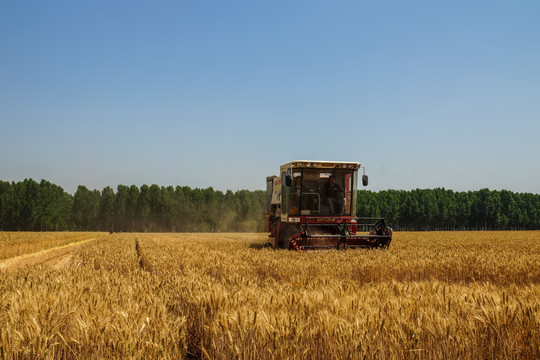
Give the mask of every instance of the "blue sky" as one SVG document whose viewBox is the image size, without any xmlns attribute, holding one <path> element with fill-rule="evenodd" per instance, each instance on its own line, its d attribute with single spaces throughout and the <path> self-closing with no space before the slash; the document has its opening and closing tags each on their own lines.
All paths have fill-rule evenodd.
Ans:
<svg viewBox="0 0 540 360">
<path fill-rule="evenodd" d="M 220 189 L 264 189 L 266 176 L 277 173 L 280 164 L 298 159 L 360 161 L 368 171 L 371 190 L 430 188 L 441 187 L 461 191 L 485 188 L 540 193 L 540 40 L 540 1 L 237 1 L 20 1 L 0 2 L 0 180 L 46 179 L 73 193 L 79 184 L 99 189 L 120 184 L 184 185 Z"/>
</svg>

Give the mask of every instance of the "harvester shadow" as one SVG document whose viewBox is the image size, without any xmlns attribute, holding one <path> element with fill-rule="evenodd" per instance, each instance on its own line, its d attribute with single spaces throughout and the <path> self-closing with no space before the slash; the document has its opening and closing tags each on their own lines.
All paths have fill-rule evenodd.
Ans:
<svg viewBox="0 0 540 360">
<path fill-rule="evenodd" d="M 263 249 L 270 249 L 272 248 L 272 244 L 270 243 L 251 243 L 249 246 L 250 249 L 262 250 Z"/>
</svg>

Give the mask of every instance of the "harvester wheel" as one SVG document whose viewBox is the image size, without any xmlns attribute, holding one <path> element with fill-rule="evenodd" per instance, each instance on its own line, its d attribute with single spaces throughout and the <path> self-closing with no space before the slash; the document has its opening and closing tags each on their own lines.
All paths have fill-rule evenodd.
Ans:
<svg viewBox="0 0 540 360">
<path fill-rule="evenodd" d="M 282 233 L 282 237 L 280 238 L 279 245 L 278 247 L 282 249 L 289 249 L 289 241 L 290 237 L 300 232 L 300 230 L 297 225 L 292 225 L 288 227 Z"/>
<path fill-rule="evenodd" d="M 379 247 L 385 249 L 387 249 L 389 246 L 392 239 L 393 230 L 389 227 L 386 227 L 386 228 L 383 232 L 385 236 L 388 236 L 388 238 L 383 240 L 379 243 Z"/>
</svg>

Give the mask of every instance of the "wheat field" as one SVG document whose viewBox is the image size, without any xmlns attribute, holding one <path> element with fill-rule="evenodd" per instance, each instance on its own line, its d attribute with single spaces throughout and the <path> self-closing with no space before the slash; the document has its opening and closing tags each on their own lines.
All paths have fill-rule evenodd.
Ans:
<svg viewBox="0 0 540 360">
<path fill-rule="evenodd" d="M 0 359 L 448 359 L 540 359 L 540 231 L 525 232 L 397 232 L 388 251 L 365 250 L 298 252 L 268 249 L 262 246 L 267 241 L 266 234 L 196 234 L 0 233 Z"/>
</svg>

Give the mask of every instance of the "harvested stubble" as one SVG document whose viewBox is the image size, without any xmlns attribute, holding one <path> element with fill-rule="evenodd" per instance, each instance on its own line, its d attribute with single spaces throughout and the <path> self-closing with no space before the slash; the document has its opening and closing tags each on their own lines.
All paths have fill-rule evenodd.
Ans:
<svg viewBox="0 0 540 360">
<path fill-rule="evenodd" d="M 75 233 L 43 232 L 38 233 L 32 232 L 0 232 L 0 260 L 44 250 L 53 248 L 101 236 L 103 236 L 103 233 L 84 232 Z"/>
<path fill-rule="evenodd" d="M 117 234 L 77 249 L 67 269 L 28 268 L 8 273 L 0 285 L 0 323 L 8 324 L 0 329 L 0 349 L 4 358 L 186 358 L 249 359 L 302 358 L 325 359 L 361 358 L 449 358 L 540 358 L 540 232 L 447 232 L 443 233 L 397 233 L 389 251 L 348 251 L 290 252 L 263 248 L 264 234 Z"/>
</svg>

